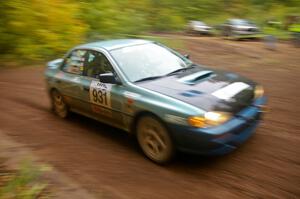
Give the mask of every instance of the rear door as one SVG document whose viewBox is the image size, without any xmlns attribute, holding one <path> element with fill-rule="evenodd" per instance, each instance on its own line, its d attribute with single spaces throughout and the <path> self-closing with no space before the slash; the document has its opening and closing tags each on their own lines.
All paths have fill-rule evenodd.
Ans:
<svg viewBox="0 0 300 199">
<path fill-rule="evenodd" d="M 62 71 L 59 79 L 57 79 L 58 88 L 61 93 L 64 97 L 65 100 L 70 107 L 76 109 L 82 109 L 83 105 L 82 99 L 83 95 L 83 92 L 84 88 L 81 82 L 81 78 L 83 74 L 84 69 L 84 65 L 86 58 L 87 54 L 87 50 L 77 49 L 69 53 L 69 54 L 65 59 L 61 68 Z"/>
</svg>

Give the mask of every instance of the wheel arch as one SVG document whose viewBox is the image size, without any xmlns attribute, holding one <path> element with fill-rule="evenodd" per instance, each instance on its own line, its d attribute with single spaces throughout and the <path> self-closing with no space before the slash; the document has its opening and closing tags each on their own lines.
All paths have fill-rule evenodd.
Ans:
<svg viewBox="0 0 300 199">
<path fill-rule="evenodd" d="M 59 92 L 57 88 L 53 87 L 52 87 L 48 89 L 48 94 L 50 95 L 55 91 Z"/>
<path fill-rule="evenodd" d="M 151 116 L 157 119 L 168 129 L 166 124 L 162 119 L 161 117 L 160 117 L 156 114 L 150 111 L 146 110 L 142 110 L 142 111 L 137 112 L 134 116 L 130 126 L 130 132 L 134 135 L 136 135 L 136 127 L 139 120 L 140 119 L 145 116 Z"/>
</svg>

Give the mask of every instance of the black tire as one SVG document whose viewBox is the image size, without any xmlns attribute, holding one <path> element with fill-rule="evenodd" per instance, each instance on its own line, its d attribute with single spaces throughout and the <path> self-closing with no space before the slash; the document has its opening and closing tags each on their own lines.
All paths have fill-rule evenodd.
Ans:
<svg viewBox="0 0 300 199">
<path fill-rule="evenodd" d="M 173 142 L 165 125 L 158 119 L 150 115 L 146 115 L 148 116 L 144 116 L 138 120 L 136 128 L 137 135 L 137 139 L 140 147 L 146 156 L 154 162 L 159 164 L 163 164 L 167 163 L 171 161 L 175 154 L 175 150 Z"/>
<path fill-rule="evenodd" d="M 51 93 L 51 99 L 52 109 L 54 113 L 58 116 L 62 118 L 66 118 L 69 114 L 68 106 L 67 105 L 64 100 L 62 95 L 56 90 L 53 90 Z"/>
</svg>

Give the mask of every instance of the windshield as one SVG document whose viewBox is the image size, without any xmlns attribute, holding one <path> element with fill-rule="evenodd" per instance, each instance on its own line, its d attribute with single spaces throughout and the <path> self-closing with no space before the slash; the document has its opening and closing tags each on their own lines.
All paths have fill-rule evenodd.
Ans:
<svg viewBox="0 0 300 199">
<path fill-rule="evenodd" d="M 169 49 L 154 43 L 148 43 L 146 44 L 138 45 L 121 48 L 110 51 L 112 56 L 116 61 L 120 68 L 128 79 L 132 82 L 151 77 L 163 76 L 181 68 L 185 68 L 192 64 L 190 60 Z"/>
</svg>

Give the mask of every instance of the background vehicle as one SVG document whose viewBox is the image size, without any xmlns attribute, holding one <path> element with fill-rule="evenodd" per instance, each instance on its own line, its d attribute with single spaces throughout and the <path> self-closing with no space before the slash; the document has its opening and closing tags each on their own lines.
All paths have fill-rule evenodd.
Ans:
<svg viewBox="0 0 300 199">
<path fill-rule="evenodd" d="M 229 19 L 223 24 L 219 27 L 221 32 L 221 35 L 226 37 L 239 38 L 256 38 L 260 32 L 260 29 L 252 22 L 248 20 L 244 19 Z"/>
<path fill-rule="evenodd" d="M 211 26 L 209 26 L 203 22 L 201 21 L 190 21 L 187 26 L 187 33 L 193 34 L 197 34 L 208 35 L 212 34 L 212 30 L 213 30 Z"/>
</svg>

